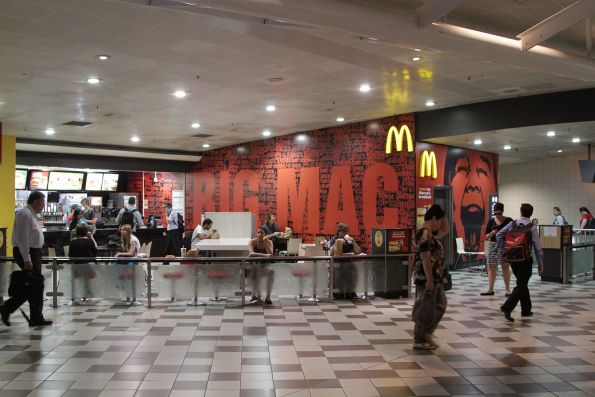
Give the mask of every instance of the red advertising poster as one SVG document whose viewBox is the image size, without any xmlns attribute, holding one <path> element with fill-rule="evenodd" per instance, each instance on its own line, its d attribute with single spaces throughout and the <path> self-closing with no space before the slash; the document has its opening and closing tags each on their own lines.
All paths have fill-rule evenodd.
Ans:
<svg viewBox="0 0 595 397">
<path fill-rule="evenodd" d="M 417 224 L 422 223 L 426 209 L 433 204 L 432 188 L 436 185 L 451 185 L 453 192 L 453 217 L 455 236 L 463 238 L 465 247 L 468 251 L 478 252 L 483 251 L 483 244 L 485 227 L 489 219 L 489 194 L 497 194 L 498 158 L 496 154 L 435 144 L 423 143 L 418 143 L 416 147 L 417 183 L 416 194 Z M 514 214 L 516 209 L 506 208 L 505 214 Z"/>
<path fill-rule="evenodd" d="M 411 252 L 411 232 L 410 228 L 405 230 L 387 230 L 387 242 L 388 246 L 387 253 L 390 254 L 407 254 Z"/>
<path fill-rule="evenodd" d="M 49 173 L 48 171 L 30 171 L 29 190 L 46 190 L 48 185 L 48 181 Z"/>
</svg>

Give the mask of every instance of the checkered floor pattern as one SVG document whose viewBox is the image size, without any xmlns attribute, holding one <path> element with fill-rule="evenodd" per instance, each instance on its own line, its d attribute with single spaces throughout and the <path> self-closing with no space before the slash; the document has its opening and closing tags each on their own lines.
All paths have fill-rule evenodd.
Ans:
<svg viewBox="0 0 595 397">
<path fill-rule="evenodd" d="M 430 352 L 412 350 L 411 299 L 392 300 L 344 301 L 314 305 L 298 304 L 295 299 L 273 299 L 273 306 L 236 306 L 232 303 L 189 308 L 183 303 L 158 303 L 156 308 L 114 306 L 106 301 L 83 307 L 62 306 L 57 309 L 46 309 L 46 317 L 55 320 L 54 326 L 30 329 L 16 312 L 12 317 L 13 327 L 0 326 L 0 396 L 77 397 L 258 397 L 278 396 L 305 397 L 439 396 L 450 395 L 522 396 L 595 396 L 595 282 L 587 279 L 565 286 L 531 279 L 534 317 L 520 320 L 520 307 L 512 315 L 519 317 L 514 323 L 506 322 L 498 309 L 505 299 L 501 279 L 497 283 L 496 295 L 489 297 L 479 297 L 488 281 L 478 273 L 454 272 L 454 290 L 448 293 L 449 306 L 437 334 L 440 348 Z"/>
</svg>

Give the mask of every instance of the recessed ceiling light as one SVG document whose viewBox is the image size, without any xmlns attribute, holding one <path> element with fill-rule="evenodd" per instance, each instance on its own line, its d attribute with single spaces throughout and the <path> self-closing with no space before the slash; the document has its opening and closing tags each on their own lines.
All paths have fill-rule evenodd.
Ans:
<svg viewBox="0 0 595 397">
<path fill-rule="evenodd" d="M 434 100 L 430 99 L 428 99 L 425 104 L 425 106 L 430 107 L 434 106 L 435 104 Z"/>
<path fill-rule="evenodd" d="M 345 121 L 344 117 L 337 117 L 336 121 L 339 122 L 343 122 Z"/>
<path fill-rule="evenodd" d="M 94 85 L 99 84 L 101 80 L 99 78 L 95 77 L 91 77 L 87 79 L 87 81 L 88 83 Z"/>
<path fill-rule="evenodd" d="M 264 130 L 263 132 L 262 130 L 262 135 L 266 137 L 270 136 L 271 135 L 271 131 L 269 130 Z"/>
<path fill-rule="evenodd" d="M 131 139 L 131 141 L 136 143 L 140 141 L 140 138 L 137 136 L 132 136 Z"/>
<path fill-rule="evenodd" d="M 580 141 L 580 138 L 576 137 L 577 138 L 573 138 L 572 141 L 574 143 L 580 143 L 581 139 Z"/>
<path fill-rule="evenodd" d="M 48 135 L 54 135 L 55 133 L 55 132 L 54 128 L 50 128 L 52 127 L 45 129 L 45 133 Z"/>
<path fill-rule="evenodd" d="M 97 55 L 96 58 L 98 58 L 98 59 L 103 61 L 107 60 L 112 56 L 104 54 L 99 54 L 101 55 Z"/>
<path fill-rule="evenodd" d="M 365 92 L 369 92 L 371 89 L 370 85 L 366 83 L 362 84 L 361 84 L 359 88 L 359 91 L 365 93 Z"/>
<path fill-rule="evenodd" d="M 201 146 L 204 148 L 208 148 L 211 146 L 207 143 L 206 143 Z"/>
<path fill-rule="evenodd" d="M 422 50 L 418 48 L 414 48 L 414 51 L 419 52 L 423 51 Z"/>
<path fill-rule="evenodd" d="M 417 62 L 421 60 L 423 58 L 419 56 L 416 56 L 412 58 L 412 59 L 413 62 Z"/>
<path fill-rule="evenodd" d="M 511 150 L 512 146 L 511 148 L 511 145 L 504 145 L 503 149 L 506 150 Z"/>
<path fill-rule="evenodd" d="M 187 95 L 188 94 L 184 91 L 182 90 L 178 90 L 171 94 L 177 98 L 185 98 Z"/>
<path fill-rule="evenodd" d="M 548 131 L 546 135 L 549 137 L 551 137 L 556 136 L 556 132 L 552 130 Z"/>
<path fill-rule="evenodd" d="M 475 139 L 474 142 L 475 145 L 480 145 L 482 144 L 482 140 L 480 139 Z"/>
<path fill-rule="evenodd" d="M 191 125 L 192 128 L 196 129 L 200 128 L 200 123 L 197 122 L 193 122 Z"/>
<path fill-rule="evenodd" d="M 276 110 L 276 106 L 274 105 L 267 105 L 265 109 L 266 109 L 267 112 L 274 112 Z"/>
<path fill-rule="evenodd" d="M 558 149 L 557 151 L 558 153 L 562 153 L 564 151 L 562 149 Z"/>
<path fill-rule="evenodd" d="M 297 141 L 301 142 L 305 142 L 307 138 L 306 135 L 301 134 L 296 137 Z"/>
</svg>

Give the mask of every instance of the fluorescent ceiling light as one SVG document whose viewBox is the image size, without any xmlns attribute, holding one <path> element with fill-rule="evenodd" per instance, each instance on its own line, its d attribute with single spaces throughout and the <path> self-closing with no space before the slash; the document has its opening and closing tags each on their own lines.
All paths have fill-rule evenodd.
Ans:
<svg viewBox="0 0 595 397">
<path fill-rule="evenodd" d="M 422 58 L 420 56 L 416 56 L 412 58 L 412 60 L 413 62 L 417 62 L 421 60 Z"/>
<path fill-rule="evenodd" d="M 95 57 L 98 58 L 100 60 L 104 61 L 109 59 L 110 57 L 110 55 L 102 54 L 98 55 Z"/>
<path fill-rule="evenodd" d="M 414 51 L 419 52 L 423 51 L 422 50 L 418 48 L 414 48 Z"/>
<path fill-rule="evenodd" d="M 274 112 L 276 110 L 276 106 L 274 105 L 267 105 L 265 109 L 266 109 L 267 112 Z"/>
<path fill-rule="evenodd" d="M 192 128 L 196 129 L 200 128 L 200 123 L 197 122 L 193 122 L 191 125 Z"/>
<path fill-rule="evenodd" d="M 572 139 L 572 142 L 575 143 L 580 143 L 581 139 L 580 141 L 580 138 L 576 137 Z"/>
<path fill-rule="evenodd" d="M 54 135 L 55 133 L 55 132 L 54 128 L 50 128 L 52 127 L 45 129 L 45 133 L 48 135 Z"/>
<path fill-rule="evenodd" d="M 558 153 L 562 153 L 564 151 L 562 149 L 558 149 L 557 151 Z"/>
<path fill-rule="evenodd" d="M 269 130 L 264 130 L 262 133 L 263 136 L 268 137 L 271 135 L 271 131 Z"/>
<path fill-rule="evenodd" d="M 182 90 L 178 90 L 171 94 L 177 98 L 185 98 L 187 95 L 188 94 L 184 91 Z"/>
<path fill-rule="evenodd" d="M 426 107 L 431 107 L 435 105 L 435 104 L 434 100 L 430 99 L 428 99 L 425 104 Z"/>
<path fill-rule="evenodd" d="M 369 92 L 371 89 L 370 85 L 366 83 L 362 84 L 361 84 L 359 88 L 359 91 L 365 93 L 365 92 Z"/>
<path fill-rule="evenodd" d="M 548 131 L 546 135 L 549 137 L 551 137 L 556 136 L 556 132 L 552 130 Z"/>
<path fill-rule="evenodd" d="M 211 146 L 207 143 L 206 143 L 201 146 L 204 148 L 208 148 Z"/>
<path fill-rule="evenodd" d="M 131 139 L 132 142 L 136 143 L 140 141 L 140 138 L 137 136 L 132 136 Z"/>
<path fill-rule="evenodd" d="M 506 150 L 511 150 L 512 146 L 511 148 L 511 145 L 504 145 L 503 149 Z"/>
<path fill-rule="evenodd" d="M 297 141 L 301 142 L 305 142 L 307 138 L 306 135 L 301 134 L 296 137 Z"/>
<path fill-rule="evenodd" d="M 338 117 L 337 117 L 336 121 L 338 122 L 342 122 L 346 120 L 342 117 L 340 116 Z"/>
<path fill-rule="evenodd" d="M 101 80 L 99 78 L 95 77 L 91 77 L 87 79 L 87 82 L 90 84 L 94 85 L 99 84 L 99 83 Z"/>
<path fill-rule="evenodd" d="M 475 145 L 480 145 L 482 144 L 482 140 L 480 139 L 475 139 L 474 142 Z"/>
</svg>

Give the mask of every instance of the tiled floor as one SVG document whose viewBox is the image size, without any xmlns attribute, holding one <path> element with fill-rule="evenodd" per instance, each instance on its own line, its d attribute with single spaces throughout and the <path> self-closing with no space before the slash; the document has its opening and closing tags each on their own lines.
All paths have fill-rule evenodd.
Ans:
<svg viewBox="0 0 595 397">
<path fill-rule="evenodd" d="M 411 349 L 411 300 L 376 300 L 300 306 L 292 299 L 275 300 L 273 306 L 236 308 L 229 306 L 187 307 L 183 304 L 162 305 L 149 310 L 144 307 L 114 307 L 106 303 L 83 307 L 64 306 L 47 310 L 46 316 L 55 320 L 55 326 L 30 330 L 15 312 L 12 328 L 0 327 L 0 396 L 87 397 L 169 396 L 174 397 L 265 397 L 269 396 L 314 397 L 428 396 L 432 395 L 595 396 L 595 282 L 589 280 L 570 286 L 540 282 L 534 276 L 531 286 L 535 314 L 533 318 L 507 323 L 497 309 L 504 299 L 500 283 L 495 297 L 481 297 L 477 294 L 485 288 L 486 278 L 476 273 L 453 273 L 455 288 L 448 293 L 449 307 L 437 335 L 442 347 L 432 352 L 418 352 Z"/>
</svg>

